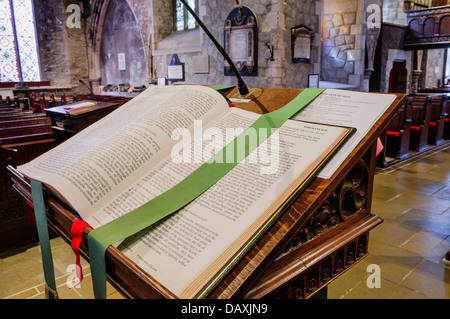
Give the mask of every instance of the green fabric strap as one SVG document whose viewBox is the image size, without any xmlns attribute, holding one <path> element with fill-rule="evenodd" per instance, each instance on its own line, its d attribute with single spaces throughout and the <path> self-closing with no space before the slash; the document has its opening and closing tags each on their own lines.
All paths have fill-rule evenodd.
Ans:
<svg viewBox="0 0 450 319">
<path fill-rule="evenodd" d="M 106 224 L 95 229 L 88 234 L 88 241 L 91 269 L 95 299 L 106 299 L 106 279 L 105 254 L 108 246 L 133 235 L 181 209 L 211 187 L 263 142 L 258 136 L 258 144 L 253 149 L 249 148 L 245 150 L 245 154 L 232 163 L 227 163 L 222 159 L 226 157 L 227 151 L 234 151 L 234 154 L 241 154 L 234 149 L 238 143 L 232 142 L 223 149 L 211 160 L 201 166 L 184 180 L 172 188 L 138 208 Z M 305 89 L 291 102 L 279 110 L 262 115 L 250 128 L 255 129 L 259 136 L 259 129 L 268 129 L 267 139 L 270 135 L 273 129 L 277 129 L 286 121 L 321 94 L 324 89 Z"/>
<path fill-rule="evenodd" d="M 55 279 L 53 262 L 49 237 L 47 224 L 47 220 L 45 212 L 45 206 L 43 197 L 42 182 L 31 179 L 31 186 L 33 203 L 35 214 L 37 230 L 40 243 L 44 274 L 46 285 L 46 291 L 48 299 L 56 299 L 58 298 Z"/>
</svg>

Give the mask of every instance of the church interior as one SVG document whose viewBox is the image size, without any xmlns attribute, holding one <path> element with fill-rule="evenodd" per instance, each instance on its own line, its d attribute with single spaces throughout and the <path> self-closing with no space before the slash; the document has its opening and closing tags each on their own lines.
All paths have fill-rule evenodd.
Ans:
<svg viewBox="0 0 450 319">
<path fill-rule="evenodd" d="M 287 104 L 293 95 L 310 88 L 392 95 L 397 98 L 385 115 L 379 118 L 337 174 L 328 181 L 318 178 L 312 181 L 300 198 L 258 241 L 212 291 L 210 297 L 303 299 L 316 298 L 339 299 L 450 299 L 450 101 L 450 0 L 235 0 L 229 1 L 207 0 L 0 0 L 0 299 L 48 299 L 48 282 L 44 275 L 40 241 L 30 185 L 16 168 L 75 138 L 83 130 L 138 99 L 147 90 L 157 87 L 176 87 L 180 85 L 223 86 L 220 92 L 242 108 L 246 99 L 254 101 L 248 107 L 264 113 Z M 69 290 L 75 259 L 70 236 L 73 215 L 51 195 L 46 203 L 56 285 L 60 299 L 94 299 L 93 283 L 84 234 L 81 246 L 83 282 Z M 150 285 L 133 263 L 123 266 L 121 252 L 113 250 L 106 264 L 108 279 L 106 294 L 107 299 L 174 297 L 159 286 Z M 231 65 L 210 38 L 208 32 L 222 46 L 235 65 Z M 251 91 L 247 96 L 236 91 L 240 77 Z M 85 106 L 68 110 L 67 106 L 86 102 L 96 106 L 94 112 Z M 294 211 L 299 215 L 291 226 L 287 217 Z M 186 5 L 195 12 L 199 20 L 191 14 Z"/>
</svg>

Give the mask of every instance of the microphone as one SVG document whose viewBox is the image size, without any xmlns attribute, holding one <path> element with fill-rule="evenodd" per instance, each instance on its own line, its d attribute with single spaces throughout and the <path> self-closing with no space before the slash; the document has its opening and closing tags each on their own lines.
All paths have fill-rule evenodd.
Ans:
<svg viewBox="0 0 450 319">
<path fill-rule="evenodd" d="M 232 69 L 237 78 L 238 82 L 238 88 L 241 96 L 245 96 L 250 93 L 246 85 L 229 56 L 223 48 L 216 40 L 209 31 L 203 23 L 192 9 L 186 2 L 185 0 L 180 0 L 180 1 L 194 18 L 210 39 L 222 55 L 227 61 Z"/>
<path fill-rule="evenodd" d="M 85 84 L 83 80 L 79 79 L 79 82 L 85 86 L 87 89 L 88 87 L 88 89 L 93 96 L 97 103 L 98 102 L 99 102 L 98 98 L 93 92 L 89 86 Z"/>
</svg>

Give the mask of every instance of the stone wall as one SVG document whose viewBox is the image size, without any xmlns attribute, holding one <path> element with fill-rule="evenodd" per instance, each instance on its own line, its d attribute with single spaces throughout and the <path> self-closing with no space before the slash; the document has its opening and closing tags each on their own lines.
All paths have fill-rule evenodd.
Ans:
<svg viewBox="0 0 450 319">
<path fill-rule="evenodd" d="M 364 44 L 363 28 L 362 1 L 352 0 L 341 1 L 335 0 L 323 0 L 323 12 L 322 37 L 323 41 L 322 56 L 322 69 L 321 76 L 322 80 L 353 85 L 358 88 L 362 83 L 362 77 L 364 73 Z"/>
<path fill-rule="evenodd" d="M 256 77 L 243 77 L 248 86 L 269 87 L 291 87 L 302 88 L 306 87 L 308 74 L 320 72 L 320 2 L 311 0 L 293 1 L 277 1 L 245 0 L 238 3 L 248 7 L 257 15 L 258 31 L 258 72 Z M 158 37 L 156 31 L 154 37 L 153 63 L 156 77 L 167 77 L 167 66 L 173 53 L 177 53 L 181 61 L 185 63 L 186 77 L 185 83 L 202 84 L 230 84 L 234 85 L 236 81 L 234 77 L 225 76 L 223 70 L 223 58 L 203 31 L 168 34 L 166 26 L 171 20 L 167 12 L 172 12 L 168 9 L 158 13 L 158 17 L 154 13 L 154 29 L 166 31 L 166 38 Z M 233 8 L 232 1 L 207 0 L 200 0 L 199 16 L 219 43 L 223 46 L 223 29 L 226 18 Z M 312 52 L 312 60 L 310 64 L 301 63 L 295 64 L 291 63 L 290 28 L 301 24 L 305 24 L 316 32 L 315 42 Z M 192 74 L 193 56 L 209 56 L 210 70 L 208 74 Z M 267 50 L 266 43 L 274 47 L 274 61 L 267 60 Z M 153 7 L 172 7 L 164 0 L 153 0 Z"/>
<path fill-rule="evenodd" d="M 66 26 L 68 4 L 77 3 L 72 0 L 35 0 L 40 59 L 44 80 L 50 80 L 52 85 L 72 87 L 77 91 L 86 90 L 77 81 L 82 78 L 85 82 L 103 77 L 102 85 L 109 81 L 104 71 L 110 67 L 103 63 L 108 51 L 126 49 L 127 65 L 136 66 L 139 71 L 130 84 L 143 84 L 167 76 L 167 66 L 173 53 L 177 53 L 185 66 L 186 84 L 237 84 L 233 77 L 223 75 L 223 58 L 201 29 L 183 32 L 173 32 L 173 0 L 92 0 L 85 2 L 86 12 L 90 12 L 87 22 L 88 31 L 83 23 L 80 29 L 71 29 Z M 364 81 L 365 57 L 365 14 L 364 1 L 354 0 L 243 0 L 239 1 L 199 0 L 199 16 L 219 42 L 223 45 L 223 29 L 226 17 L 233 8 L 233 2 L 249 7 L 257 16 L 258 30 L 258 65 L 257 76 L 243 77 L 249 86 L 305 88 L 309 74 L 320 73 L 322 80 L 351 84 L 355 89 L 361 89 Z M 375 69 L 382 68 L 374 73 L 375 86 L 385 92 L 389 82 L 389 69 L 394 60 L 406 59 L 408 68 L 412 67 L 412 55 L 396 45 L 402 41 L 401 34 L 406 23 L 402 0 L 384 0 L 382 13 L 385 25 L 399 27 L 394 34 L 385 33 L 380 45 L 385 46 L 377 54 L 384 55 Z M 311 63 L 292 63 L 290 32 L 291 28 L 303 24 L 315 31 Z M 116 19 L 105 19 L 109 5 L 117 5 L 118 2 L 128 3 L 133 28 L 123 20 L 123 26 L 134 40 L 126 42 L 124 35 L 112 35 L 108 28 L 116 29 L 120 23 L 113 23 Z M 195 56 L 207 56 L 209 60 L 209 73 L 195 74 L 192 69 Z M 270 61 L 266 43 L 274 47 L 274 61 Z M 437 81 L 430 73 L 425 87 Z M 99 48 L 103 38 L 108 48 L 102 52 Z M 125 82 L 120 77 L 116 76 L 117 82 Z M 374 87 L 374 80 L 371 79 L 371 91 Z M 441 66 L 433 65 L 433 70 Z M 92 27 L 91 22 L 97 27 Z"/>
<path fill-rule="evenodd" d="M 383 0 L 383 22 L 386 23 L 394 24 L 399 25 L 406 26 L 407 22 L 406 13 L 405 15 L 404 6 L 404 1 L 402 0 Z"/>
<path fill-rule="evenodd" d="M 70 13 L 67 13 L 67 7 L 73 1 L 47 0 L 34 0 L 35 8 L 37 39 L 39 46 L 39 55 L 43 81 L 50 81 L 50 85 L 57 88 L 72 89 L 77 93 L 85 92 L 86 89 L 78 83 L 80 79 L 87 82 L 89 77 L 86 48 L 86 43 L 84 33 L 84 26 L 82 23 L 81 28 L 69 28 L 66 23 Z"/>
<path fill-rule="evenodd" d="M 43 81 L 50 81 L 52 85 L 64 86 L 66 87 L 70 86 L 70 75 L 69 56 L 67 44 L 67 35 L 59 21 L 65 21 L 65 17 L 61 1 L 53 1 L 35 0 L 35 7 L 37 40 L 39 45 L 39 55 Z M 67 70 L 67 72 L 61 71 L 62 70 Z"/>
<path fill-rule="evenodd" d="M 142 35 L 142 28 L 140 28 L 131 8 L 128 4 L 126 0 L 115 0 L 110 3 L 103 28 L 102 41 L 100 59 L 103 72 L 102 77 L 102 85 L 113 84 L 113 85 L 126 84 L 127 86 L 140 85 L 144 85 L 148 83 L 148 71 L 147 62 Z M 123 64 L 124 68 L 120 68 L 119 59 L 122 55 L 124 59 Z"/>
<path fill-rule="evenodd" d="M 444 71 L 445 49 L 431 49 L 426 51 L 426 56 L 424 55 L 423 59 L 425 64 L 423 70 L 422 76 L 419 80 L 419 86 L 423 88 L 431 88 L 438 87 L 438 82 L 439 80 L 441 85 Z"/>
</svg>

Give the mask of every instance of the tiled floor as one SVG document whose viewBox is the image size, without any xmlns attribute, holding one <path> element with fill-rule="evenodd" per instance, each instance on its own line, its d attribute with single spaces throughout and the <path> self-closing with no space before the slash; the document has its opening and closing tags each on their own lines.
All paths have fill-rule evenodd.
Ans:
<svg viewBox="0 0 450 319">
<path fill-rule="evenodd" d="M 441 299 L 450 299 L 450 267 L 445 266 L 442 259 L 450 248 L 450 145 L 438 152 L 426 155 L 394 168 L 382 170 L 376 173 L 373 200 L 373 212 L 384 219 L 383 223 L 370 232 L 369 256 L 338 278 L 328 286 L 328 298 L 363 299 L 387 298 L 404 299 L 424 298 Z M 44 280 L 41 266 L 39 246 L 33 246 L 22 250 L 0 255 L 0 298 L 20 299 L 25 298 L 44 298 L 43 285 Z M 74 264 L 75 260 L 72 250 L 61 238 L 52 240 L 52 247 L 59 294 L 61 299 L 76 298 L 93 298 L 92 287 L 89 266 L 86 262 L 82 262 L 85 278 L 80 287 L 67 289 L 67 281 L 73 277 L 73 272 L 67 270 L 68 265 Z M 373 274 L 368 271 L 368 265 L 379 265 L 381 288 L 369 288 L 367 282 L 372 282 Z M 110 285 L 108 291 L 108 298 L 122 298 Z"/>
</svg>

